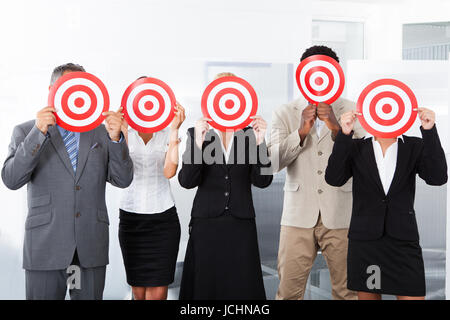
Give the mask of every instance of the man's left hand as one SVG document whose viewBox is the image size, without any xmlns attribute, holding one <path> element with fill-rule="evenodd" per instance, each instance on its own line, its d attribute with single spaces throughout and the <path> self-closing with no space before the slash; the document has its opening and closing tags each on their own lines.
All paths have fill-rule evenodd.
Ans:
<svg viewBox="0 0 450 320">
<path fill-rule="evenodd" d="M 120 108 L 117 112 L 111 111 L 105 112 L 102 114 L 106 117 L 105 122 L 106 129 L 108 133 L 111 140 L 114 141 L 118 142 L 120 140 L 122 124 L 123 116 L 122 109 L 124 108 Z"/>
<path fill-rule="evenodd" d="M 331 131 L 336 133 L 340 130 L 340 126 L 338 122 L 331 106 L 322 102 L 318 104 L 317 109 L 317 115 L 320 120 L 322 120 Z"/>
</svg>

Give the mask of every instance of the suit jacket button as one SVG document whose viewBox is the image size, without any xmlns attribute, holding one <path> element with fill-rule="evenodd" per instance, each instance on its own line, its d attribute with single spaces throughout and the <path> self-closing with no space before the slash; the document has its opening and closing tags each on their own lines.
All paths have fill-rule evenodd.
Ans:
<svg viewBox="0 0 450 320">
<path fill-rule="evenodd" d="M 225 196 L 228 197 L 229 196 L 229 192 L 225 192 Z"/>
<path fill-rule="evenodd" d="M 81 188 L 81 187 L 77 185 L 75 188 L 75 190 L 79 191 Z"/>
<path fill-rule="evenodd" d="M 321 156 L 323 155 L 323 152 L 322 151 L 318 151 L 318 155 Z"/>
<path fill-rule="evenodd" d="M 318 175 L 321 175 L 323 172 L 320 170 L 317 171 Z"/>
<path fill-rule="evenodd" d="M 230 208 L 227 206 L 226 205 L 225 210 L 228 210 Z"/>
<path fill-rule="evenodd" d="M 321 194 L 323 193 L 323 190 L 322 189 L 318 189 L 318 193 Z"/>
<path fill-rule="evenodd" d="M 226 174 L 225 179 L 228 179 L 230 177 L 227 175 Z"/>
<path fill-rule="evenodd" d="M 81 215 L 80 211 L 79 213 L 78 211 L 75 215 L 76 218 L 79 218 Z"/>
</svg>

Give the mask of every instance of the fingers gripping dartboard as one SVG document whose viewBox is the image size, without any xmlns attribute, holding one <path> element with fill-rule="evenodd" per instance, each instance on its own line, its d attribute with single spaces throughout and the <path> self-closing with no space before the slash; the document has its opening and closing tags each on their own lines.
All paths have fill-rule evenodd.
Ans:
<svg viewBox="0 0 450 320">
<path fill-rule="evenodd" d="M 296 69 L 296 78 L 297 84 L 303 96 L 312 104 L 317 105 L 320 101 L 330 105 L 337 100 L 341 95 L 344 89 L 345 83 L 345 78 L 343 70 L 337 61 L 330 57 L 323 55 L 313 55 L 303 60 Z"/>
<path fill-rule="evenodd" d="M 135 81 L 127 88 L 122 98 L 122 105 L 125 119 L 132 128 L 140 132 L 150 133 L 159 131 L 167 127 L 173 119 L 175 114 L 176 99 L 174 93 L 168 85 L 159 79 L 147 77 Z"/>
<path fill-rule="evenodd" d="M 60 77 L 52 86 L 49 93 L 48 104 L 58 110 L 55 114 L 57 124 L 63 128 L 75 132 L 84 132 L 94 129 L 102 123 L 104 119 L 103 112 L 108 111 L 110 102 L 108 92 L 104 84 L 98 78 L 91 74 L 84 72 L 70 72 Z"/>
<path fill-rule="evenodd" d="M 413 124 L 417 116 L 418 106 L 416 98 L 411 89 L 403 83 L 397 80 L 391 79 L 381 79 L 371 83 L 363 90 L 358 99 L 357 106 L 358 118 L 362 126 L 368 133 L 381 138 L 392 138 L 397 137 L 406 132 Z"/>
<path fill-rule="evenodd" d="M 211 119 L 209 123 L 211 126 L 221 131 L 242 129 L 249 125 L 252 121 L 251 117 L 256 115 L 258 106 L 258 101 L 256 93 L 252 86 L 248 82 L 241 78 L 233 76 L 227 76 L 216 79 L 209 84 L 202 95 L 201 106 L 204 117 Z"/>
</svg>

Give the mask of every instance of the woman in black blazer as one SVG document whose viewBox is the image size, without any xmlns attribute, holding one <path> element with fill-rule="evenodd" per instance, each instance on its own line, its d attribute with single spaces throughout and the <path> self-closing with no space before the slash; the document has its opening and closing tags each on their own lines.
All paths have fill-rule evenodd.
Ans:
<svg viewBox="0 0 450 320">
<path fill-rule="evenodd" d="M 190 224 L 190 236 L 186 253 L 180 291 L 180 300 L 229 299 L 248 299 L 257 300 L 266 299 L 260 261 L 251 185 L 262 188 L 269 186 L 273 177 L 271 173 L 266 144 L 264 138 L 267 123 L 257 115 L 251 126 L 233 133 L 210 130 L 205 118 L 198 121 L 195 128 L 188 129 L 187 149 L 183 156 L 183 164 L 178 176 L 181 186 L 189 189 L 198 187 L 192 209 L 192 216 Z M 231 145 L 228 161 L 226 161 L 227 146 Z M 222 141 L 226 142 L 224 147 Z"/>
<path fill-rule="evenodd" d="M 375 138 L 352 140 L 352 131 L 356 116 L 355 112 L 346 113 L 341 118 L 342 131 L 337 135 L 332 154 L 329 159 L 325 179 L 331 186 L 342 186 L 349 178 L 353 176 L 353 209 L 349 232 L 348 259 L 348 289 L 358 291 L 359 299 L 381 299 L 381 294 L 389 294 L 396 295 L 398 299 L 425 299 L 425 280 L 423 260 L 414 208 L 416 173 L 428 184 L 438 186 L 447 183 L 447 164 L 435 125 L 435 115 L 433 111 L 419 107 L 419 116 L 421 123 L 422 138 L 404 136 L 392 139 Z"/>
</svg>

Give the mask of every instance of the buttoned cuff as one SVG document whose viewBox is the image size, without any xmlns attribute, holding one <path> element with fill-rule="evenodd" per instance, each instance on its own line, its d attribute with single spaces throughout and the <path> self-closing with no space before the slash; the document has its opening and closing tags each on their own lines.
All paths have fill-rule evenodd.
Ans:
<svg viewBox="0 0 450 320">
<path fill-rule="evenodd" d="M 306 136 L 303 142 L 303 145 L 301 145 L 301 140 L 299 132 L 298 133 L 299 129 L 296 129 L 296 130 L 290 133 L 287 137 L 287 142 L 286 146 L 287 146 L 289 151 L 292 152 L 296 152 L 300 147 L 300 149 L 304 147 L 306 142 L 309 138 L 308 137 L 309 135 Z"/>
<path fill-rule="evenodd" d="M 352 129 L 352 132 L 348 135 L 344 134 L 341 129 L 339 131 L 335 139 L 335 143 L 347 143 L 352 141 L 354 132 Z"/>
<path fill-rule="evenodd" d="M 420 126 L 420 128 L 422 135 L 423 138 L 427 137 L 431 137 L 432 136 L 437 135 L 436 123 L 431 129 L 424 129 L 423 126 Z"/>
<path fill-rule="evenodd" d="M 427 149 L 431 148 L 432 149 L 436 147 L 439 143 L 439 137 L 437 131 L 436 126 L 435 124 L 432 128 L 427 130 L 420 126 L 420 128 L 422 135 L 423 142 Z"/>
<path fill-rule="evenodd" d="M 117 143 L 115 144 L 122 143 L 123 139 L 124 141 L 124 136 L 122 132 L 121 133 L 119 141 L 117 141 L 111 140 L 110 136 L 109 135 L 108 133 L 108 138 L 109 138 L 112 143 Z"/>
</svg>

